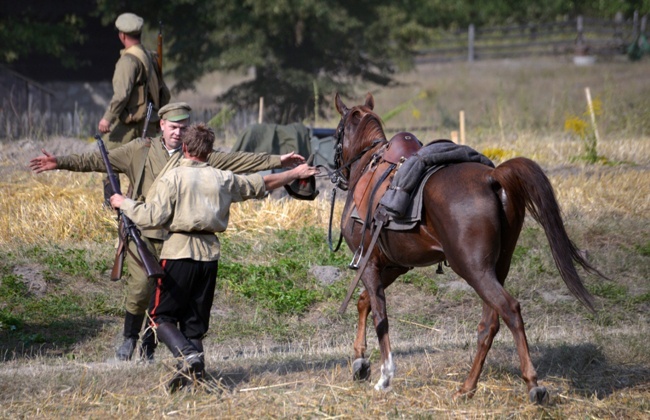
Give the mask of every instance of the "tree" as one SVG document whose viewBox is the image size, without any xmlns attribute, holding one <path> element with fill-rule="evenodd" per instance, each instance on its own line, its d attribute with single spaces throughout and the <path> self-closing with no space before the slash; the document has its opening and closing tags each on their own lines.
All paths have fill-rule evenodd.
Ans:
<svg viewBox="0 0 650 420">
<path fill-rule="evenodd" d="M 64 66 L 73 67 L 76 63 L 75 56 L 66 53 L 71 45 L 82 43 L 84 39 L 81 29 L 85 23 L 79 13 L 61 13 L 61 5 L 57 2 L 7 2 L 3 2 L 0 18 L 0 63 L 10 64 L 31 54 L 44 54 L 58 58 Z"/>
<path fill-rule="evenodd" d="M 370 82 L 382 85 L 390 84 L 396 71 L 413 67 L 413 48 L 426 32 L 409 13 L 408 2 L 389 0 L 359 0 L 352 2 L 345 0 L 240 0 L 193 0 L 162 2 L 155 0 L 131 0 L 128 5 L 130 10 L 143 16 L 146 22 L 156 25 L 162 19 L 165 30 L 165 58 L 176 64 L 164 71 L 176 81 L 175 90 L 189 89 L 205 73 L 213 71 L 238 71 L 254 68 L 254 79 L 233 87 L 218 99 L 238 108 L 251 108 L 256 106 L 261 95 L 265 101 L 265 114 L 271 122 L 283 123 L 299 121 L 313 115 L 314 109 L 322 109 L 333 92 L 350 93 L 355 82 Z M 108 20 L 124 11 L 123 5 L 113 1 L 99 0 L 99 9 Z"/>
</svg>

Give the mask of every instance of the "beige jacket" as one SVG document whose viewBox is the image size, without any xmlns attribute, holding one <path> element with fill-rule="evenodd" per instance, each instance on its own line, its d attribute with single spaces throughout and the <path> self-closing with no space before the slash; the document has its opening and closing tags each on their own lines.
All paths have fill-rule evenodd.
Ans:
<svg viewBox="0 0 650 420">
<path fill-rule="evenodd" d="M 160 255 L 160 259 L 182 259 L 187 258 L 197 261 L 211 261 L 218 260 L 220 255 L 220 245 L 215 233 L 225 231 L 228 224 L 231 204 L 253 198 L 262 198 L 265 192 L 264 180 L 260 174 L 246 175 L 237 175 L 231 172 L 218 170 L 203 162 L 199 162 L 182 158 L 178 167 L 170 170 L 157 180 L 156 187 L 149 195 L 146 202 L 138 202 L 126 198 L 120 209 L 141 229 L 160 228 L 168 233 Z"/>
<path fill-rule="evenodd" d="M 134 188 L 131 197 L 138 201 L 144 201 L 150 193 L 150 189 L 157 177 L 161 176 L 167 171 L 177 166 L 181 159 L 181 152 L 175 152 L 170 156 L 163 144 L 160 137 L 150 140 L 138 139 L 110 151 L 109 158 L 114 171 L 126 174 Z M 213 151 L 208 158 L 208 165 L 218 169 L 232 171 L 236 173 L 249 173 L 272 169 L 281 168 L 280 156 L 261 153 L 236 152 L 232 153 Z M 57 156 L 57 167 L 60 169 L 83 172 L 107 172 L 99 151 L 77 155 Z M 149 238 L 158 239 L 163 239 L 160 230 L 142 230 L 143 235 Z"/>
</svg>

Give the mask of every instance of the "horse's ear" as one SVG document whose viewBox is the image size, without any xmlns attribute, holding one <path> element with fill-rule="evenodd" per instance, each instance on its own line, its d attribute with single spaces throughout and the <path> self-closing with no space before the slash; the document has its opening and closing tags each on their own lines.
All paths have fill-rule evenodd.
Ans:
<svg viewBox="0 0 650 420">
<path fill-rule="evenodd" d="M 372 110 L 374 109 L 374 100 L 373 95 L 369 92 L 368 92 L 365 99 L 365 106 L 366 106 Z"/>
<path fill-rule="evenodd" d="M 342 117 L 348 110 L 346 106 L 342 101 L 338 92 L 336 92 L 335 99 L 335 105 L 338 112 Z"/>
</svg>

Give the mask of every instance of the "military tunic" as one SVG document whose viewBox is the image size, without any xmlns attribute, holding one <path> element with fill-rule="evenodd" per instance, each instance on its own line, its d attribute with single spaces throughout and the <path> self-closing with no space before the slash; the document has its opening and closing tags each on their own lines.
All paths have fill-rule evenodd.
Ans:
<svg viewBox="0 0 650 420">
<path fill-rule="evenodd" d="M 207 331 L 215 288 L 220 249 L 219 240 L 214 233 L 226 231 L 229 218 L 231 204 L 253 198 L 262 198 L 266 190 L 263 178 L 259 174 L 237 175 L 228 171 L 221 171 L 211 167 L 206 163 L 181 158 L 179 165 L 158 179 L 156 186 L 144 203 L 126 199 L 120 209 L 139 227 L 144 229 L 159 228 L 169 234 L 164 243 L 160 256 L 166 275 L 157 282 L 154 297 L 150 302 L 149 313 L 155 325 L 165 322 L 180 324 L 180 329 L 187 338 L 200 340 Z"/>
<path fill-rule="evenodd" d="M 109 160 L 115 172 L 125 174 L 133 187 L 132 198 L 138 201 L 145 201 L 155 180 L 171 168 L 178 166 L 182 154 L 179 150 L 170 155 L 160 137 L 152 139 L 137 139 L 109 152 Z M 214 151 L 208 156 L 208 165 L 219 169 L 232 171 L 236 173 L 249 173 L 281 167 L 280 156 L 275 155 L 247 153 L 243 152 L 229 153 Z M 148 279 L 145 271 L 133 257 L 138 254 L 134 242 L 129 240 L 129 252 L 127 253 L 126 264 L 131 277 L 127 279 L 126 311 L 136 315 L 146 312 L 153 287 L 153 285 Z M 57 157 L 57 168 L 80 172 L 106 172 L 103 160 L 99 152 L 90 152 L 85 154 L 62 156 Z M 142 230 L 142 237 L 152 253 L 159 256 L 165 234 L 160 230 Z"/>
<path fill-rule="evenodd" d="M 197 261 L 211 261 L 218 260 L 220 255 L 220 246 L 216 236 L 209 233 L 222 232 L 226 230 L 229 218 L 231 204 L 253 198 L 262 198 L 265 192 L 264 181 L 260 174 L 237 175 L 232 172 L 218 170 L 203 162 L 199 162 L 182 158 L 177 166 L 161 176 L 145 202 L 137 202 L 129 199 L 125 200 L 121 209 L 140 229 L 159 229 L 167 235 L 160 255 L 160 259 L 191 259 Z"/>
<path fill-rule="evenodd" d="M 135 45 L 120 51 L 120 59 L 117 61 L 112 81 L 113 89 L 113 96 L 103 116 L 111 125 L 110 131 L 102 136 L 109 150 L 121 146 L 142 135 L 143 123 L 146 113 L 147 104 L 150 99 L 153 103 L 152 112 L 147 132 L 153 135 L 157 134 L 159 130 L 159 118 L 157 114 L 158 109 L 169 102 L 170 93 L 162 78 L 158 76 L 159 72 L 157 66 L 155 53 L 147 52 L 142 45 Z M 149 85 L 155 86 L 157 91 L 153 96 L 149 91 Z M 143 57 L 149 66 L 145 68 L 145 63 L 138 57 Z"/>
</svg>

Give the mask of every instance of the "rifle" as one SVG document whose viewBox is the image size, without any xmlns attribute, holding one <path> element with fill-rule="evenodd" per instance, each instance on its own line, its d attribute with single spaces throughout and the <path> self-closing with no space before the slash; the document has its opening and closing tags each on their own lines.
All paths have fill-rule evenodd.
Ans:
<svg viewBox="0 0 650 420">
<path fill-rule="evenodd" d="M 154 104 L 150 101 L 148 102 L 146 116 L 144 121 L 144 125 L 141 138 L 146 139 L 146 135 L 151 116 L 153 105 Z"/>
<path fill-rule="evenodd" d="M 159 31 L 157 39 L 157 56 L 158 66 L 161 73 L 162 75 L 163 63 L 163 44 L 162 25 L 162 21 L 159 21 Z"/>
<path fill-rule="evenodd" d="M 164 271 L 141 237 L 139 231 L 133 222 L 119 210 L 117 210 L 118 218 L 122 221 L 123 227 L 118 233 L 122 239 L 122 246 L 118 248 L 114 265 L 111 275 L 111 280 L 115 281 L 120 279 L 123 266 L 123 261 L 128 248 L 128 239 L 131 238 L 135 242 L 140 259 L 149 278 L 154 279 L 164 277 Z M 101 155 L 105 165 L 112 189 L 115 194 L 121 194 L 119 185 L 117 181 L 117 177 L 113 170 L 108 157 L 108 152 L 100 135 L 98 133 L 95 137 L 98 144 Z"/>
</svg>

